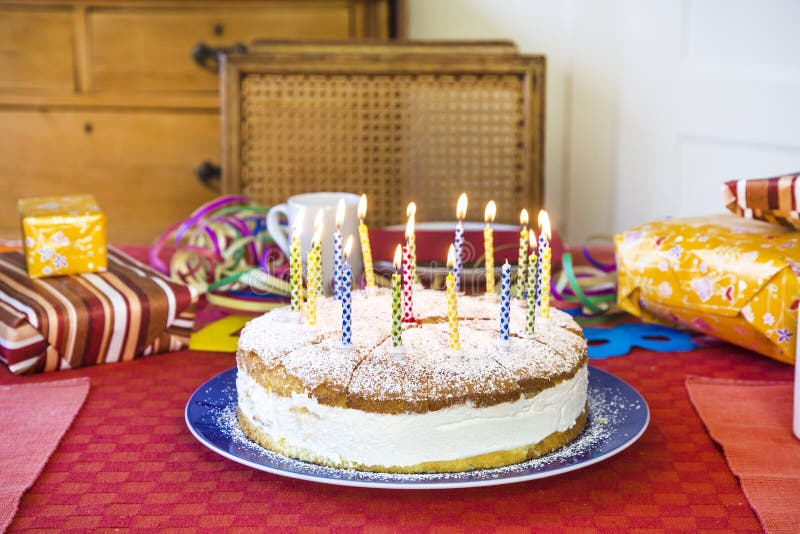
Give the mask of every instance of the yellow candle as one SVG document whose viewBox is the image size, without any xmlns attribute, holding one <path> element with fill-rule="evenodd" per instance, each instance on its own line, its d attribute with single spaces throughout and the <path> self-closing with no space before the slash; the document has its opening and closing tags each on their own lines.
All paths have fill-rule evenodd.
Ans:
<svg viewBox="0 0 800 534">
<path fill-rule="evenodd" d="M 322 294 L 321 252 L 321 239 L 323 228 L 323 213 L 320 209 L 315 217 L 314 226 L 314 233 L 311 243 L 311 247 L 307 256 L 307 304 L 306 317 L 307 323 L 311 326 L 315 326 L 317 322 L 317 302 L 318 296 Z"/>
<path fill-rule="evenodd" d="M 321 271 L 321 243 L 322 225 L 315 222 L 315 231 L 307 257 L 307 286 L 308 288 L 306 316 L 308 325 L 314 327 L 317 323 L 317 300 L 318 296 L 321 291 L 322 280 Z"/>
<path fill-rule="evenodd" d="M 549 216 L 546 211 L 541 210 L 538 216 L 538 222 L 541 230 L 538 243 L 539 247 L 539 260 L 541 267 L 539 271 L 539 279 L 537 285 L 537 293 L 539 293 L 537 300 L 538 312 L 536 316 L 547 320 L 550 316 L 550 292 L 551 260 L 552 252 L 549 242 L 551 238 L 551 232 Z"/>
<path fill-rule="evenodd" d="M 448 309 L 449 339 L 449 348 L 452 350 L 460 350 L 460 342 L 458 324 L 457 293 L 456 289 L 455 278 L 452 270 L 455 260 L 455 254 L 454 245 L 451 243 L 448 253 L 448 265 L 450 271 L 446 278 L 446 290 Z"/>
<path fill-rule="evenodd" d="M 491 225 L 496 215 L 496 205 L 494 201 L 490 200 L 487 204 L 485 210 L 485 217 L 486 225 L 484 231 L 485 264 L 486 272 L 486 293 L 493 294 L 495 289 L 494 264 L 493 231 Z"/>
<path fill-rule="evenodd" d="M 523 299 L 527 282 L 527 271 L 528 267 L 527 263 L 528 247 L 528 223 L 529 221 L 527 209 L 522 209 L 520 215 L 520 223 L 522 227 L 520 231 L 519 243 L 516 294 L 518 299 Z"/>
<path fill-rule="evenodd" d="M 417 272 L 417 261 L 414 224 L 415 226 L 416 204 L 413 202 L 409 202 L 406 212 L 408 219 L 406 234 L 407 241 L 406 246 L 408 247 L 411 261 L 411 279 L 414 284 L 421 284 Z"/>
<path fill-rule="evenodd" d="M 374 292 L 376 285 L 370 244 L 368 230 L 367 226 L 364 221 L 367 210 L 367 199 L 366 195 L 362 194 L 358 206 L 358 212 L 360 221 L 358 229 L 362 252 L 365 278 L 367 288 L 370 293 Z"/>
<path fill-rule="evenodd" d="M 303 301 L 302 257 L 301 252 L 300 238 L 305 210 L 302 207 L 297 214 L 294 222 L 292 226 L 292 233 L 290 245 L 290 310 L 294 312 L 299 312 Z"/>
</svg>

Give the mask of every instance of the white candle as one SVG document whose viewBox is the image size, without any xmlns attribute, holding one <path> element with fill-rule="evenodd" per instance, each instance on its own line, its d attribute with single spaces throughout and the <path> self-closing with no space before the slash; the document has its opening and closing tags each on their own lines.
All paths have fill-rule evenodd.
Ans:
<svg viewBox="0 0 800 534">
<path fill-rule="evenodd" d="M 334 298 L 339 301 L 341 295 L 340 289 L 342 285 L 343 253 L 343 236 L 341 232 L 341 228 L 343 224 L 345 216 L 345 199 L 340 199 L 337 207 L 335 223 L 336 229 L 333 235 L 334 255 L 333 290 Z"/>
<path fill-rule="evenodd" d="M 459 197 L 457 203 L 457 215 L 458 221 L 455 232 L 454 247 L 454 263 L 452 267 L 456 290 L 459 293 L 462 289 L 461 279 L 462 277 L 462 252 L 464 240 L 464 235 L 463 220 L 466 215 L 468 204 L 467 194 L 463 193 Z"/>
</svg>

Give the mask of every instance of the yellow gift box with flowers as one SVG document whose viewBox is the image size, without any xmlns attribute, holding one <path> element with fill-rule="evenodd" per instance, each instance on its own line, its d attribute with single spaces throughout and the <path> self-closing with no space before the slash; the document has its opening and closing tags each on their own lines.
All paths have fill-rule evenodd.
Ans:
<svg viewBox="0 0 800 534">
<path fill-rule="evenodd" d="M 105 271 L 107 266 L 106 243 L 106 217 L 91 194 L 65 197 L 42 197 L 22 199 L 18 201 L 18 208 L 22 221 L 22 231 L 28 274 L 32 278 L 69 274 Z"/>
<path fill-rule="evenodd" d="M 763 222 L 741 218 L 731 215 L 675 219 L 647 223 L 617 235 L 615 241 L 619 280 L 618 301 L 622 308 L 648 322 L 684 327 L 714 336 L 787 363 L 794 362 L 797 335 L 800 264 L 800 232 Z"/>
</svg>

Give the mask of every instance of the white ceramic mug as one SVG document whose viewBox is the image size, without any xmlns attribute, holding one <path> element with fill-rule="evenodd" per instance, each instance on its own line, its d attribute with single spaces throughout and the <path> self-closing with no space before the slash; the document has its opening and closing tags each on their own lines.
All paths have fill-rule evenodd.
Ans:
<svg viewBox="0 0 800 534">
<path fill-rule="evenodd" d="M 289 252 L 289 232 L 300 209 L 305 207 L 305 211 L 300 238 L 304 266 L 314 231 L 314 221 L 319 211 L 323 211 L 323 227 L 321 244 L 323 287 L 327 293 L 331 293 L 331 281 L 333 273 L 333 234 L 336 230 L 335 221 L 336 210 L 340 199 L 345 199 L 345 217 L 341 229 L 344 243 L 351 234 L 354 242 L 349 261 L 352 266 L 353 281 L 360 281 L 363 270 L 362 256 L 358 231 L 359 220 L 357 210 L 359 195 L 350 193 L 328 192 L 318 192 L 296 195 L 289 198 L 286 203 L 273 206 L 269 211 L 266 218 L 267 230 L 276 244 L 288 258 Z M 288 227 L 284 227 L 279 223 L 281 213 L 288 218 Z"/>
</svg>

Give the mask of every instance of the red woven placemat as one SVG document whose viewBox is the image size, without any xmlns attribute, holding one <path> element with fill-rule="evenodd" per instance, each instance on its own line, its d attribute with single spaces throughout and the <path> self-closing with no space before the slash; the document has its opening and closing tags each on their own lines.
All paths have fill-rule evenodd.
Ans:
<svg viewBox="0 0 800 534">
<path fill-rule="evenodd" d="M 232 355 L 198 352 L 184 352 L 145 358 L 139 361 L 61 372 L 59 378 L 91 376 L 93 391 L 37 482 L 23 498 L 12 530 L 39 528 L 138 528 L 197 527 L 236 529 L 269 528 L 284 531 L 292 527 L 340 531 L 508 531 L 536 529 L 611 530 L 646 528 L 690 530 L 760 531 L 759 524 L 717 446 L 710 439 L 690 403 L 684 385 L 685 375 L 776 380 L 791 378 L 792 368 L 735 348 L 721 347 L 671 354 L 635 350 L 632 355 L 593 363 L 631 383 L 645 396 L 653 412 L 650 427 L 637 443 L 613 458 L 587 468 L 551 478 L 503 486 L 457 490 L 423 491 L 372 490 L 332 486 L 280 477 L 238 465 L 204 448 L 186 429 L 183 416 L 186 399 L 205 380 L 234 365 Z M 0 382 L 37 381 L 3 373 Z"/>
<path fill-rule="evenodd" d="M 5 530 L 14 518 L 20 500 L 26 491 L 36 480 L 84 402 L 89 390 L 90 382 L 86 377 L 27 384 L 12 384 L 0 386 L 0 404 L 3 408 L 3 423 L 0 427 L 0 531 Z"/>
<path fill-rule="evenodd" d="M 772 382 L 768 381 L 713 379 L 702 377 L 689 377 L 685 383 L 690 397 L 711 436 L 723 447 L 730 468 L 739 478 L 744 491 L 766 530 L 773 532 L 795 533 L 800 531 L 800 508 L 796 505 L 800 499 L 800 443 L 792 431 L 793 382 L 789 381 Z"/>
</svg>

